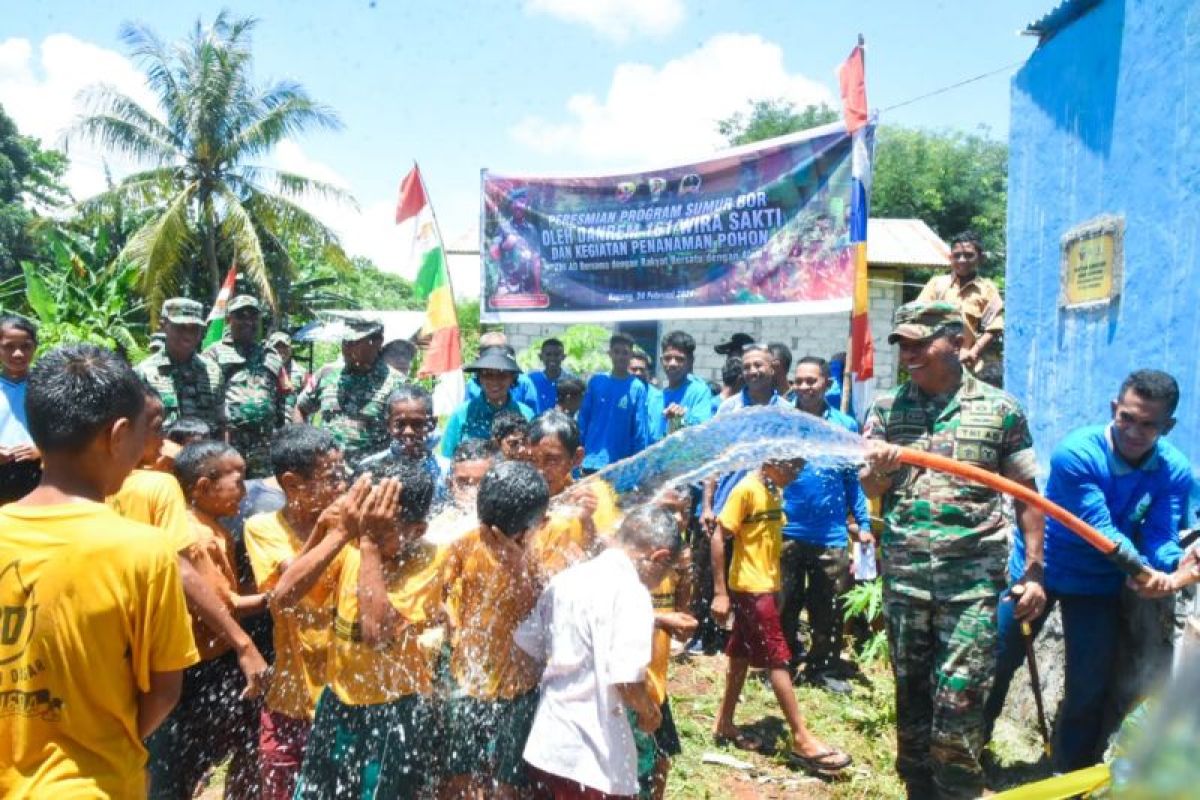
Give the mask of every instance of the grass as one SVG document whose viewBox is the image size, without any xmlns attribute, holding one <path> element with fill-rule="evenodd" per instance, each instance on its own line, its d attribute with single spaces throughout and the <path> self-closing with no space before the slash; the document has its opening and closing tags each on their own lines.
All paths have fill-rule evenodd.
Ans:
<svg viewBox="0 0 1200 800">
<path fill-rule="evenodd" d="M 867 800 L 904 797 L 903 785 L 894 772 L 895 722 L 892 676 L 885 661 L 866 665 L 850 696 L 836 695 L 807 685 L 796 687 L 800 707 L 811 730 L 831 744 L 852 754 L 855 764 L 835 779 L 819 779 L 789 767 L 783 759 L 789 745 L 787 728 L 768 684 L 751 675 L 743 691 L 736 718 L 739 725 L 765 742 L 762 753 L 715 746 L 711 735 L 724 679 L 725 657 L 691 657 L 672 664 L 670 686 L 673 714 L 684 751 L 673 763 L 666 796 L 672 800 L 759 800 L 806 799 Z M 996 767 L 989 770 L 989 787 L 996 789 L 1008 788 L 1050 776 L 1036 730 L 1020 728 L 1002 717 L 998 722 L 992 750 Z M 748 771 L 702 761 L 708 753 L 718 753 L 750 764 Z M 224 764 L 200 796 L 202 800 L 216 800 L 222 796 Z"/>
<path fill-rule="evenodd" d="M 695 657 L 674 664 L 670 682 L 673 714 L 684 749 L 673 765 L 667 795 L 673 799 L 777 800 L 782 798 L 863 799 L 904 797 L 904 787 L 894 770 L 895 746 L 894 684 L 886 661 L 863 666 L 863 679 L 853 682 L 853 695 L 843 696 L 805 685 L 796 687 L 800 707 L 811 730 L 827 742 L 852 754 L 855 764 L 835 779 L 822 780 L 790 768 L 783 759 L 789 745 L 788 730 L 769 686 L 764 680 L 748 679 L 735 717 L 740 727 L 757 735 L 764 743 L 765 754 L 715 746 L 711 736 L 724 679 L 725 657 Z M 997 724 L 992 750 L 994 766 L 988 768 L 989 787 L 1000 790 L 1050 776 L 1050 767 L 1042 756 L 1040 739 L 1036 731 L 1019 727 L 1002 717 Z M 706 753 L 720 753 L 753 765 L 748 771 L 702 761 Z"/>
<path fill-rule="evenodd" d="M 841 696 L 808 686 L 796 687 L 799 704 L 810 728 L 827 742 L 852 754 L 856 763 L 837 778 L 823 781 L 791 768 L 783 760 L 789 746 L 789 733 L 769 685 L 753 676 L 747 680 L 736 717 L 739 726 L 764 741 L 764 753 L 715 746 L 711 735 L 724 679 L 725 657 L 694 657 L 674 665 L 670 683 L 673 714 L 683 745 L 683 753 L 674 762 L 667 793 L 670 798 L 735 798 L 741 800 L 785 798 L 894 798 L 903 795 L 903 788 L 893 770 L 895 725 L 891 677 L 886 666 L 868 667 L 862 681 L 854 683 L 853 695 Z M 722 753 L 753 765 L 749 771 L 722 765 L 702 763 L 706 753 Z"/>
</svg>

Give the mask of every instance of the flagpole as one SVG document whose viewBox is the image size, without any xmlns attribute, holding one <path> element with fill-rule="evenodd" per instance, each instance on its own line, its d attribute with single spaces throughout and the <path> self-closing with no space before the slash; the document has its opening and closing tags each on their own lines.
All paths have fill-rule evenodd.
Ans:
<svg viewBox="0 0 1200 800">
<path fill-rule="evenodd" d="M 847 353 L 847 362 L 843 371 L 842 382 L 841 409 L 842 413 L 851 413 L 854 377 L 858 372 L 860 366 L 857 362 L 861 355 L 854 347 L 853 334 L 853 322 L 857 310 L 853 301 L 848 319 L 850 331 Z M 860 32 L 857 37 L 857 46 L 862 51 L 861 56 L 865 74 L 865 36 Z M 858 267 L 856 259 L 854 282 L 857 288 L 858 277 L 857 273 Z"/>
<path fill-rule="evenodd" d="M 434 206 L 432 202 L 420 168 L 418 162 L 414 159 L 413 163 L 419 179 L 423 195 L 433 220 L 434 228 L 440 244 L 445 261 L 446 279 L 452 299 L 456 298 L 453 288 L 453 281 L 446 249 L 446 241 L 442 235 Z"/>
</svg>

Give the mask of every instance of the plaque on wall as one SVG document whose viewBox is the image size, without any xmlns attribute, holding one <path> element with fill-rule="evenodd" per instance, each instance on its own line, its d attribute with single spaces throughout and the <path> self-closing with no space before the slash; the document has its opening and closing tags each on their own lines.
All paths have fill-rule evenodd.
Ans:
<svg viewBox="0 0 1200 800">
<path fill-rule="evenodd" d="M 1067 309 L 1084 309 L 1101 307 L 1109 304 L 1120 294 L 1123 281 L 1123 246 L 1124 218 L 1116 216 L 1102 216 L 1070 229 L 1061 239 L 1061 281 L 1060 306 Z"/>
</svg>

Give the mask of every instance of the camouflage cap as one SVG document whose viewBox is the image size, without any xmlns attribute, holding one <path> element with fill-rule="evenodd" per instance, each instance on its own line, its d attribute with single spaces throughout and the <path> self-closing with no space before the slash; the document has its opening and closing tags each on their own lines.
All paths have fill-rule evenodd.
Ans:
<svg viewBox="0 0 1200 800">
<path fill-rule="evenodd" d="M 268 336 L 266 340 L 265 345 L 270 348 L 273 348 L 281 344 L 287 345 L 290 347 L 292 342 L 290 337 L 285 331 L 275 331 Z"/>
<path fill-rule="evenodd" d="M 166 300 L 162 306 L 161 317 L 167 321 L 176 324 L 204 325 L 203 306 L 199 303 L 188 298 L 178 297 Z"/>
<path fill-rule="evenodd" d="M 378 321 L 363 319 L 348 319 L 343 321 L 344 327 L 341 339 L 342 343 L 352 343 L 374 335 L 382 335 L 383 327 Z"/>
<path fill-rule="evenodd" d="M 927 339 L 935 335 L 939 329 L 948 324 L 962 324 L 961 312 L 956 305 L 946 302 L 910 302 L 901 306 L 895 311 L 893 331 L 888 335 L 888 344 L 895 344 L 898 339 L 920 340 Z"/>
<path fill-rule="evenodd" d="M 248 308 L 261 312 L 261 306 L 259 302 L 255 297 L 245 294 L 233 297 L 226 310 L 230 313 L 243 309 Z"/>
</svg>

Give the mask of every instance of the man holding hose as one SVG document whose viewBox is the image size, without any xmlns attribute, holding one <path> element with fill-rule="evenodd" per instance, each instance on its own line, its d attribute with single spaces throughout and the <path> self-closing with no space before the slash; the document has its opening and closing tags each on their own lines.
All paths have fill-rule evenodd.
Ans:
<svg viewBox="0 0 1200 800">
<path fill-rule="evenodd" d="M 1164 438 L 1172 429 L 1180 391 L 1175 379 L 1164 371 L 1141 369 L 1127 376 L 1111 404 L 1111 422 L 1079 428 L 1067 435 L 1053 451 L 1045 495 L 1117 544 L 1118 564 L 1052 519 L 1046 524 L 1045 573 L 1050 600 L 1061 608 L 1066 656 L 1064 700 L 1059 712 L 1053 766 L 1064 773 L 1100 762 L 1107 740 L 1125 712 L 1118 689 L 1119 663 L 1127 658 L 1142 672 L 1151 656 L 1135 643 L 1121 642 L 1122 587 L 1130 575 L 1144 598 L 1160 597 L 1186 585 L 1188 576 L 1178 535 L 1192 483 L 1188 459 Z M 987 708 L 989 728 L 1002 709 L 1008 684 L 1025 654 L 1017 624 L 1002 603 L 997 681 Z M 1018 573 L 1021 566 L 1019 536 L 1009 571 Z M 1032 620 L 1035 636 L 1045 616 Z"/>
<path fill-rule="evenodd" d="M 900 465 L 898 445 L 924 450 L 995 472 L 1035 490 L 1035 456 L 1025 414 L 1014 398 L 966 373 L 959 358 L 963 334 L 962 316 L 953 304 L 915 302 L 898 308 L 889 343 L 898 344 L 900 361 L 911 379 L 879 397 L 867 414 L 864 435 L 874 442 L 859 478 L 869 497 L 884 496 L 885 528 L 882 537 L 885 615 L 896 685 L 898 755 L 897 768 L 911 798 L 974 798 L 984 791 L 984 775 L 979 761 L 984 742 L 983 710 L 995 667 L 998 598 L 1005 582 L 1008 522 L 1000 493 L 950 474 Z M 1026 537 L 1027 564 L 1016 612 L 1022 618 L 1040 615 L 1046 599 L 1041 584 L 1044 517 L 1039 509 L 1017 502 L 1017 513 Z"/>
</svg>

